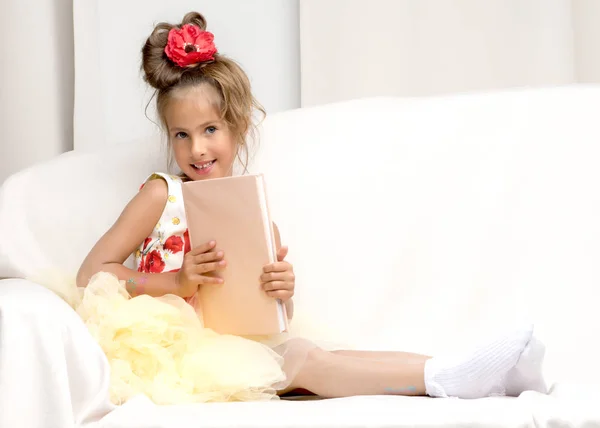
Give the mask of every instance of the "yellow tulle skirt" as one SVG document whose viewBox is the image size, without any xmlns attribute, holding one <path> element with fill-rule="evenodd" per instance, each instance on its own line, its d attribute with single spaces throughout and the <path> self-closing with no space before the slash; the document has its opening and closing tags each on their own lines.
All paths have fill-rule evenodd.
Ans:
<svg viewBox="0 0 600 428">
<path fill-rule="evenodd" d="M 86 288 L 76 288 L 74 281 L 56 280 L 45 281 L 44 285 L 56 292 L 76 310 L 107 357 L 111 370 L 110 399 L 116 404 L 122 404 L 135 395 L 143 394 L 158 404 L 173 404 L 207 402 L 272 400 L 278 398 L 278 392 L 288 388 L 304 362 L 308 352 L 316 346 L 308 341 L 283 335 L 275 337 L 248 338 L 229 335 L 222 335 L 203 327 L 201 320 L 192 307 L 179 297 L 171 295 L 156 298 L 144 295 L 131 297 L 126 290 L 125 283 L 112 274 L 102 272 L 95 275 Z"/>
</svg>

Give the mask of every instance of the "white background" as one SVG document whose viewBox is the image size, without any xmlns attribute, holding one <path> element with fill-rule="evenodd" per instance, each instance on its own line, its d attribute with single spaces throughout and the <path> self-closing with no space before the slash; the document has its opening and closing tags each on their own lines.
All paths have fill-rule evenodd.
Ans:
<svg viewBox="0 0 600 428">
<path fill-rule="evenodd" d="M 299 107 L 380 95 L 421 96 L 511 88 L 600 82 L 600 1 L 594 0 L 341 0 L 218 0 L 195 1 L 127 0 L 0 0 L 0 183 L 12 173 L 71 149 L 86 150 L 146 137 L 157 130 L 144 115 L 144 107 L 150 94 L 140 76 L 140 48 L 156 21 L 180 21 L 185 12 L 196 9 L 205 14 L 220 51 L 239 61 L 249 74 L 257 97 L 271 114 Z"/>
</svg>

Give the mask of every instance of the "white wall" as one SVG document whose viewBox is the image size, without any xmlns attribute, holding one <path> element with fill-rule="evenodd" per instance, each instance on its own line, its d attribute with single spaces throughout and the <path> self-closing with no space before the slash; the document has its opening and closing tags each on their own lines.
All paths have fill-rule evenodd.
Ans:
<svg viewBox="0 0 600 428">
<path fill-rule="evenodd" d="M 300 0 L 302 75 L 302 105 L 306 106 L 381 95 L 394 96 L 427 96 L 447 93 L 481 91 L 520 87 L 553 86 L 584 82 L 600 82 L 600 0 L 382 0 Z"/>
<path fill-rule="evenodd" d="M 166 1 L 162 0 L 87 0 L 75 2 L 75 61 L 77 73 L 75 87 L 75 131 L 74 142 L 76 150 L 88 150 L 108 144 L 131 140 L 156 133 L 157 129 L 144 115 L 144 108 L 152 92 L 144 83 L 140 71 L 142 45 L 156 23 L 161 21 L 180 22 L 185 13 L 194 10 L 206 15 L 209 30 L 215 34 L 215 42 L 220 52 L 240 62 L 250 77 L 257 97 L 270 113 L 299 107 L 300 99 L 298 0 L 218 0 L 201 2 L 189 0 Z"/>
<path fill-rule="evenodd" d="M 72 147 L 73 63 L 72 0 L 0 0 L 0 90 L 0 184 L 13 173 L 32 164 L 54 157 Z"/>
<path fill-rule="evenodd" d="M 596 83 L 600 82 L 600 27 L 599 23 L 600 17 L 600 1 L 596 0 L 573 0 L 573 14 L 575 45 L 577 77 L 578 81 L 584 83 Z"/>
</svg>

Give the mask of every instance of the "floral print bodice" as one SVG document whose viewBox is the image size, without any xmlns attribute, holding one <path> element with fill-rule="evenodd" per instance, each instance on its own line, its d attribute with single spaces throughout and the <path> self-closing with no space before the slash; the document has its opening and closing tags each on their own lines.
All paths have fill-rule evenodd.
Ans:
<svg viewBox="0 0 600 428">
<path fill-rule="evenodd" d="M 181 269 L 185 254 L 190 251 L 190 242 L 182 191 L 182 179 L 177 176 L 161 173 L 153 173 L 145 180 L 140 189 L 150 180 L 159 179 L 164 179 L 168 186 L 168 197 L 162 215 L 152 232 L 135 252 L 135 264 L 137 271 L 150 274 L 170 272 L 177 272 Z M 197 294 L 185 299 L 188 303 L 197 309 Z"/>
<path fill-rule="evenodd" d="M 141 189 L 148 181 L 156 179 L 164 179 L 168 186 L 168 198 L 161 217 L 152 232 L 135 252 L 135 262 L 138 272 L 151 273 L 176 272 L 180 270 L 183 263 L 184 254 L 191 250 L 181 186 L 182 182 L 181 177 L 160 173 L 154 173 L 147 178 L 140 188 Z"/>
</svg>

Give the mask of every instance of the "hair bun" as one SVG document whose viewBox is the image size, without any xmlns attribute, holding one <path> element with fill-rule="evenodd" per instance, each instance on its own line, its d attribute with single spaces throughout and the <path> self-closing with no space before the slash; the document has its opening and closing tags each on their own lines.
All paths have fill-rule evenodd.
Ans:
<svg viewBox="0 0 600 428">
<path fill-rule="evenodd" d="M 189 69 L 182 68 L 172 63 L 167 57 L 165 53 L 165 49 L 168 41 L 168 35 L 171 29 L 176 28 L 180 28 L 184 25 L 189 24 L 199 27 L 202 30 L 206 30 L 207 24 L 206 20 L 203 15 L 197 12 L 189 12 L 184 16 L 183 21 L 179 24 L 175 25 L 163 22 L 156 25 L 154 29 L 146 41 L 142 49 L 142 68 L 144 72 L 144 80 L 155 89 L 162 90 L 166 89 L 178 83 L 182 77 Z"/>
<path fill-rule="evenodd" d="M 206 20 L 202 14 L 195 12 L 190 12 L 185 15 L 181 24 L 179 25 L 182 26 L 188 24 L 194 25 L 198 27 L 202 30 L 206 30 L 207 26 L 207 24 Z"/>
</svg>

